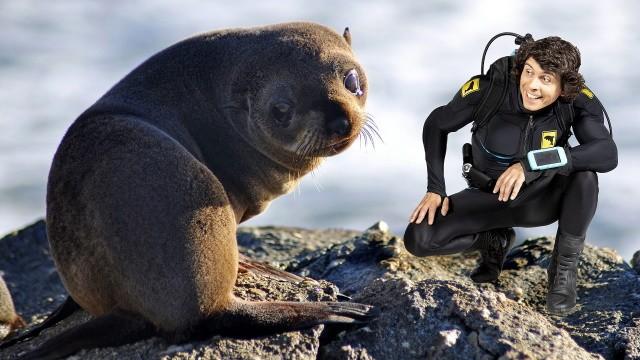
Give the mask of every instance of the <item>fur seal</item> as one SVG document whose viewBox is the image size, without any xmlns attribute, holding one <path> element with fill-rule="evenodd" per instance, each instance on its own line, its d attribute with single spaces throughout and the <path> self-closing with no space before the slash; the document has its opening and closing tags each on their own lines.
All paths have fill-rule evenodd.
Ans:
<svg viewBox="0 0 640 360">
<path fill-rule="evenodd" d="M 7 336 L 14 330 L 25 326 L 26 325 L 22 318 L 18 315 L 16 313 L 13 301 L 9 291 L 2 277 L 0 275 L 0 340 L 4 339 Z"/>
<path fill-rule="evenodd" d="M 47 232 L 55 264 L 72 299 L 96 318 L 53 338 L 26 358 L 56 358 L 71 354 L 82 348 L 119 345 L 160 333 L 174 340 L 190 338 L 197 332 L 248 336 L 303 328 L 323 323 L 349 323 L 369 320 L 375 313 L 371 306 L 353 303 L 246 302 L 232 296 L 238 269 L 238 252 L 235 235 L 238 224 L 264 211 L 271 200 L 292 190 L 301 177 L 319 165 L 322 158 L 340 153 L 354 142 L 368 122 L 364 110 L 368 87 L 365 73 L 351 50 L 348 28 L 343 36 L 319 24 L 298 22 L 246 29 L 232 29 L 207 33 L 184 40 L 156 54 L 126 76 L 72 123 L 55 154 L 48 179 L 46 216 Z"/>
</svg>

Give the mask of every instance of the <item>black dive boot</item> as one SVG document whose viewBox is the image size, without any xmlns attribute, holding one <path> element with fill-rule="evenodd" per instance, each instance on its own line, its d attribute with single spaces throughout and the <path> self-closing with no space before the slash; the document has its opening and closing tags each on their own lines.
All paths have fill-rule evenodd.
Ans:
<svg viewBox="0 0 640 360">
<path fill-rule="evenodd" d="M 480 249 L 481 257 L 481 261 L 478 267 L 472 273 L 470 277 L 474 282 L 479 283 L 492 282 L 498 279 L 499 275 L 502 270 L 503 264 L 510 249 L 513 245 L 515 241 L 515 231 L 511 228 L 501 228 L 478 233 L 476 241 L 471 249 Z"/>
<path fill-rule="evenodd" d="M 571 312 L 575 308 L 577 295 L 576 290 L 577 270 L 579 257 L 584 247 L 585 236 L 576 236 L 558 231 L 555 241 L 554 248 L 549 266 L 547 270 L 548 276 L 548 291 L 546 300 L 548 312 L 555 315 L 565 315 Z"/>
</svg>

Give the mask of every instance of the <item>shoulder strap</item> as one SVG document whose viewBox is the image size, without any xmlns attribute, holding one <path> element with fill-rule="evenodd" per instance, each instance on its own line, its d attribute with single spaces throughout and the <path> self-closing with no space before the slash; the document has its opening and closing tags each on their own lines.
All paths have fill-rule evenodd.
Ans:
<svg viewBox="0 0 640 360">
<path fill-rule="evenodd" d="M 487 73 L 489 80 L 489 85 L 485 93 L 483 98 L 475 109 L 473 115 L 473 123 L 471 131 L 474 132 L 478 129 L 486 125 L 489 120 L 497 111 L 506 96 L 507 90 L 507 85 L 513 64 L 513 56 L 506 56 L 495 61 L 490 67 Z"/>
<path fill-rule="evenodd" d="M 572 135 L 571 126 L 575 115 L 572 102 L 566 102 L 558 101 L 556 108 L 556 113 L 559 118 L 559 125 L 563 135 L 558 142 L 559 145 L 564 146 Z"/>
</svg>

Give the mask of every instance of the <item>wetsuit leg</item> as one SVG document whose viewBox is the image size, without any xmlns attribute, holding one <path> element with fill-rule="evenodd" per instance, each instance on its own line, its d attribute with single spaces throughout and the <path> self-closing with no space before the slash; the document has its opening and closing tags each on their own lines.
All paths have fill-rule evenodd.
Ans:
<svg viewBox="0 0 640 360">
<path fill-rule="evenodd" d="M 586 235 L 587 230 L 596 211 L 599 191 L 597 173 L 590 171 L 582 171 L 571 174 L 570 179 L 563 198 L 559 218 L 559 231 L 576 236 L 582 236 Z"/>
<path fill-rule="evenodd" d="M 409 223 L 404 235 L 405 246 L 409 252 L 417 256 L 448 255 L 464 251 L 471 248 L 476 240 L 476 233 L 499 228 L 518 226 L 523 227 L 533 227 L 547 225 L 559 219 L 559 233 L 566 233 L 583 239 L 597 207 L 598 188 L 597 175 L 592 171 L 574 172 L 568 177 L 558 175 L 544 178 L 523 189 L 516 199 L 505 203 L 497 201 L 497 194 L 490 194 L 474 189 L 467 189 L 450 196 L 450 210 L 447 216 L 442 216 L 437 212 L 433 225 L 428 225 L 425 219 L 421 224 Z"/>
<path fill-rule="evenodd" d="M 475 241 L 475 233 L 493 228 L 508 227 L 513 221 L 508 209 L 507 203 L 499 202 L 496 194 L 486 193 L 476 189 L 465 189 L 449 197 L 450 209 L 446 216 L 441 216 L 438 210 L 432 225 L 428 225 L 427 220 L 423 220 L 420 224 L 410 223 L 405 231 L 404 238 L 405 246 L 410 253 L 417 256 L 446 255 L 460 252 L 469 248 Z"/>
<path fill-rule="evenodd" d="M 555 176 L 534 183 L 523 190 L 514 201 L 500 202 L 497 194 L 486 193 L 476 189 L 466 189 L 450 196 L 450 212 L 444 217 L 437 213 L 433 225 L 429 225 L 425 219 L 421 224 L 409 223 L 404 235 L 405 246 L 409 252 L 417 256 L 447 255 L 461 252 L 470 248 L 475 242 L 477 233 L 493 229 L 517 226 L 528 227 L 547 225 L 557 220 L 559 215 L 560 204 L 569 178 L 562 176 Z"/>
<path fill-rule="evenodd" d="M 515 200 L 509 202 L 509 207 L 513 215 L 514 222 L 512 226 L 523 227 L 535 227 L 550 224 L 558 220 L 562 206 L 562 201 L 571 178 L 566 176 L 557 175 L 552 177 L 540 179 L 527 187 L 519 194 Z"/>
</svg>

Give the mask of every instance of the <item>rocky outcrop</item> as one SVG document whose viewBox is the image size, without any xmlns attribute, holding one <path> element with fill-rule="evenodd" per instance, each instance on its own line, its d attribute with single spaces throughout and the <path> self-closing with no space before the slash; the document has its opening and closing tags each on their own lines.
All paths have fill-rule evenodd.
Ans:
<svg viewBox="0 0 640 360">
<path fill-rule="evenodd" d="M 631 263 L 631 265 L 638 274 L 640 274 L 640 251 L 636 251 L 633 255 L 633 256 L 630 263 Z"/>
<path fill-rule="evenodd" d="M 94 349 L 77 354 L 84 359 L 129 358 L 196 359 L 202 358 L 267 359 L 291 358 L 298 359 L 459 359 L 541 359 L 640 358 L 640 276 L 612 250 L 587 246 L 581 258 L 578 289 L 580 307 L 573 313 L 563 318 L 550 316 L 544 309 L 546 286 L 546 268 L 552 248 L 552 238 L 529 239 L 512 251 L 499 280 L 494 284 L 476 285 L 467 278 L 478 258 L 474 253 L 443 257 L 417 258 L 407 253 L 398 238 L 389 234 L 383 222 L 364 232 L 333 230 L 316 231 L 282 227 L 242 228 L 238 233 L 238 241 L 242 254 L 308 278 L 300 282 L 285 281 L 250 271 L 239 274 L 236 290 L 238 297 L 255 300 L 278 299 L 303 301 L 336 300 L 341 292 L 356 301 L 376 305 L 381 311 L 378 318 L 367 324 L 340 328 L 318 326 L 310 329 L 245 340 L 213 336 L 207 340 L 180 344 L 170 344 L 158 337 L 116 348 Z M 39 322 L 65 299 L 65 293 L 48 253 L 43 222 L 39 222 L 0 241 L 0 268 L 13 295 L 17 310 L 31 327 Z M 0 358 L 10 358 L 35 346 L 61 331 L 89 319 L 87 313 L 79 312 L 32 340 L 0 351 Z"/>
</svg>

